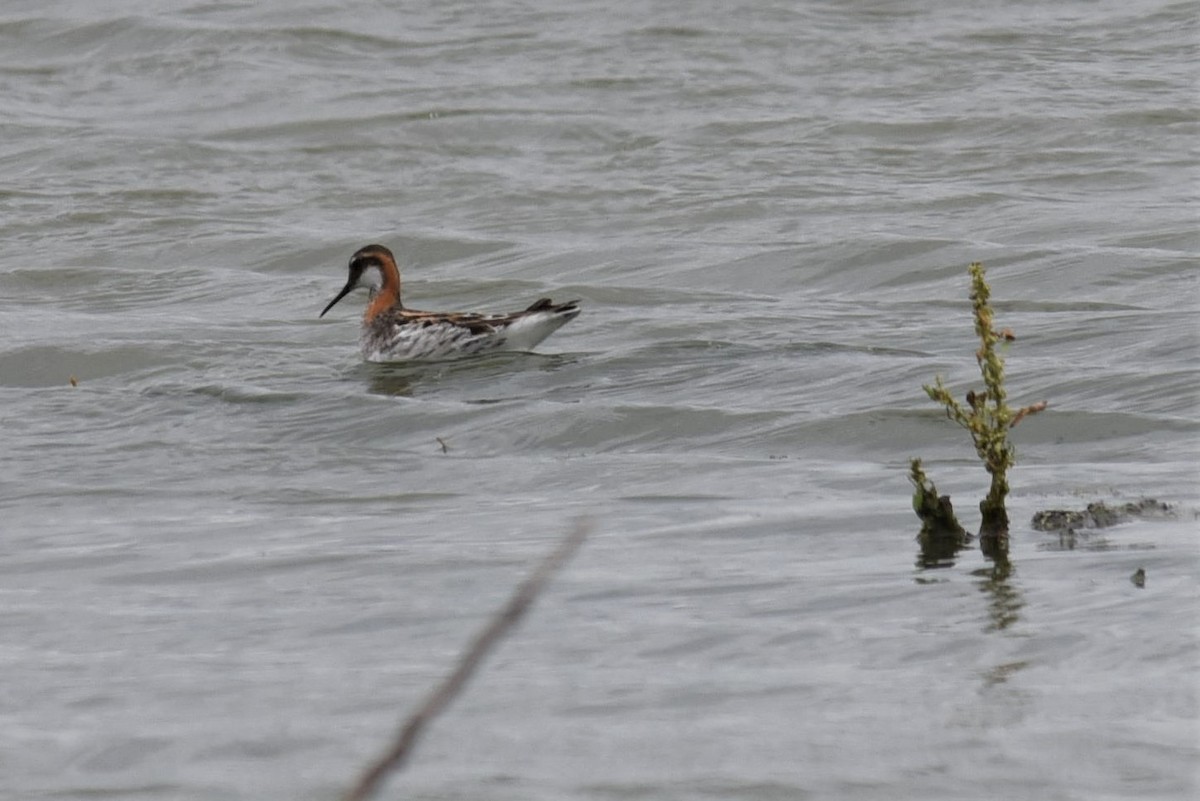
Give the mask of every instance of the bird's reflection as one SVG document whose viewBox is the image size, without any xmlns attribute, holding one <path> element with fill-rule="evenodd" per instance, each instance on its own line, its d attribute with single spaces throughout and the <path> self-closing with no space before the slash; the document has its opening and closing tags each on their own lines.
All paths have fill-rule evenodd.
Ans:
<svg viewBox="0 0 1200 801">
<path fill-rule="evenodd" d="M 354 377 L 365 381 L 369 392 L 373 394 L 395 397 L 411 397 L 420 390 L 434 387 L 452 380 L 468 379 L 473 383 L 481 381 L 493 383 L 522 370 L 553 371 L 576 363 L 579 357 L 569 354 L 546 354 L 508 352 L 451 361 L 394 363 L 363 363 L 357 366 L 352 373 Z M 470 400 L 475 403 L 501 402 L 502 398 Z"/>
</svg>

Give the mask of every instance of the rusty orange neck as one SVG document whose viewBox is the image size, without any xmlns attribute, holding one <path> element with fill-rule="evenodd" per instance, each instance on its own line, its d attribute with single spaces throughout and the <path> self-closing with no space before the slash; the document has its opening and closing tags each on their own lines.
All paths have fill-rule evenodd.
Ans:
<svg viewBox="0 0 1200 801">
<path fill-rule="evenodd" d="M 364 314 L 364 321 L 369 322 L 382 313 L 395 306 L 401 306 L 400 297 L 400 278 L 398 268 L 391 259 L 383 259 L 379 269 L 381 276 L 381 284 L 368 305 Z"/>
</svg>

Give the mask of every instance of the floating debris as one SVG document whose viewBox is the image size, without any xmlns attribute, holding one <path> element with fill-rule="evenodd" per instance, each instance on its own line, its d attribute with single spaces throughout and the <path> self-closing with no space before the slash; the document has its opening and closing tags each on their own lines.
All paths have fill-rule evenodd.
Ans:
<svg viewBox="0 0 1200 801">
<path fill-rule="evenodd" d="M 1140 568 L 1131 575 L 1131 580 L 1134 585 L 1139 588 L 1144 588 L 1145 584 L 1145 572 L 1143 568 Z"/>
<path fill-rule="evenodd" d="M 1168 504 L 1154 499 L 1146 498 L 1116 506 L 1111 506 L 1101 501 L 1089 503 L 1086 509 L 1080 511 L 1072 510 L 1048 510 L 1036 512 L 1033 516 L 1031 523 L 1032 528 L 1039 531 L 1054 532 L 1071 531 L 1077 529 L 1106 528 L 1124 523 L 1134 519 L 1157 518 L 1171 518 L 1175 516 L 1175 508 Z"/>
<path fill-rule="evenodd" d="M 69 378 L 69 382 L 72 387 L 78 387 L 78 379 L 72 374 Z"/>
</svg>

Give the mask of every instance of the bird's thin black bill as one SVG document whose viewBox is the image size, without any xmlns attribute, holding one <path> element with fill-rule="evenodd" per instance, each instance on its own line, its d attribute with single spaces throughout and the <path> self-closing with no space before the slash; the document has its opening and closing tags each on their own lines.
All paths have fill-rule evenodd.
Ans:
<svg viewBox="0 0 1200 801">
<path fill-rule="evenodd" d="M 355 286 L 352 281 L 346 285 L 341 291 L 325 308 L 320 314 L 319 318 L 324 316 L 330 309 L 355 288 Z"/>
</svg>

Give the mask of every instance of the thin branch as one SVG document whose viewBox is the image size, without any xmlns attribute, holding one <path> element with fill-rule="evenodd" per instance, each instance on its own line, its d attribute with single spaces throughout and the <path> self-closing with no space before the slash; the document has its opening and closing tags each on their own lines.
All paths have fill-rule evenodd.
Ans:
<svg viewBox="0 0 1200 801">
<path fill-rule="evenodd" d="M 1043 411 L 1048 407 L 1048 401 L 1041 401 L 1022 408 L 1016 412 L 1009 424 L 1010 429 L 1014 427 L 1023 419 L 1027 416 Z"/>
<path fill-rule="evenodd" d="M 550 579 L 574 554 L 587 536 L 590 526 L 581 521 L 518 587 L 508 602 L 478 635 L 459 661 L 454 671 L 428 695 L 420 707 L 406 721 L 390 748 L 365 770 L 353 788 L 342 797 L 344 801 L 364 801 L 374 794 L 388 774 L 399 769 L 407 758 L 426 725 L 441 712 L 459 693 L 487 655 L 497 643 L 522 617 Z"/>
</svg>

